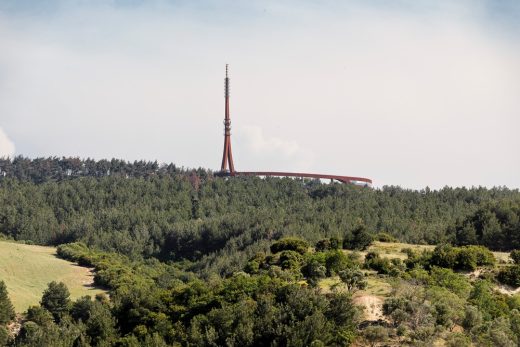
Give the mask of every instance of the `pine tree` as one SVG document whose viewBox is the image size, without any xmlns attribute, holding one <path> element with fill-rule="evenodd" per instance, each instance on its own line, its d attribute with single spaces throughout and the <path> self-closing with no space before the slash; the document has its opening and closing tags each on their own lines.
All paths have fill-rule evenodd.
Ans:
<svg viewBox="0 0 520 347">
<path fill-rule="evenodd" d="M 49 283 L 48 287 L 43 294 L 41 302 L 41 306 L 45 308 L 52 313 L 56 321 L 59 322 L 61 317 L 64 313 L 68 312 L 70 303 L 70 294 L 68 289 L 65 284 L 61 282 L 57 284 L 54 280 L 53 282 Z"/>
<path fill-rule="evenodd" d="M 14 307 L 13 306 L 8 296 L 8 295 L 7 289 L 4 282 L 0 280 L 0 325 L 3 325 L 14 319 L 15 315 Z"/>
</svg>

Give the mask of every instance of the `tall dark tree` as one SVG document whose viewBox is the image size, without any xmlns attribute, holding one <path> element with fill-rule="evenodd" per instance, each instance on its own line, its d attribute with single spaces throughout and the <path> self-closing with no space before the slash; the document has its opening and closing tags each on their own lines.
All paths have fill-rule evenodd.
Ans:
<svg viewBox="0 0 520 347">
<path fill-rule="evenodd" d="M 51 312 L 55 320 L 58 322 L 60 321 L 62 316 L 69 311 L 70 301 L 70 294 L 68 289 L 66 285 L 62 282 L 58 283 L 53 281 L 48 284 L 48 288 L 44 291 L 41 302 L 41 306 Z"/>
<path fill-rule="evenodd" d="M 370 246 L 373 241 L 373 237 L 367 230 L 366 225 L 360 225 L 352 231 L 352 234 L 345 238 L 343 245 L 344 248 L 356 250 L 364 250 Z"/>
<path fill-rule="evenodd" d="M 14 319 L 15 315 L 14 308 L 9 298 L 6 286 L 4 282 L 0 280 L 0 325 L 4 325 Z"/>
</svg>

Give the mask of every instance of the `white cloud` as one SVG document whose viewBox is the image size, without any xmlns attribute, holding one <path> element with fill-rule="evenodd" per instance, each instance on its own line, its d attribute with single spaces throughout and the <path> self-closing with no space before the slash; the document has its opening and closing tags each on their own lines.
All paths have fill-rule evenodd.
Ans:
<svg viewBox="0 0 520 347">
<path fill-rule="evenodd" d="M 294 141 L 287 140 L 274 137 L 267 137 L 265 136 L 262 128 L 258 126 L 244 126 L 239 131 L 244 134 L 239 135 L 246 139 L 246 144 L 253 152 L 260 153 L 265 153 L 277 155 L 281 155 L 285 157 L 291 157 L 297 155 L 301 150 L 300 146 Z"/>
<path fill-rule="evenodd" d="M 302 148 L 296 141 L 272 136 L 266 135 L 262 127 L 254 125 L 245 125 L 238 128 L 234 134 L 237 146 L 235 144 L 236 154 L 235 157 L 237 170 L 253 170 L 264 171 L 269 170 L 273 171 L 284 170 L 291 170 L 295 171 L 308 170 L 314 163 L 315 154 L 310 150 Z M 266 161 L 269 166 L 257 167 L 260 165 L 265 165 Z"/>
<path fill-rule="evenodd" d="M 1 127 L 0 130 L 0 158 L 5 157 L 13 157 L 15 153 L 15 147 L 14 143 L 10 140 Z"/>
</svg>

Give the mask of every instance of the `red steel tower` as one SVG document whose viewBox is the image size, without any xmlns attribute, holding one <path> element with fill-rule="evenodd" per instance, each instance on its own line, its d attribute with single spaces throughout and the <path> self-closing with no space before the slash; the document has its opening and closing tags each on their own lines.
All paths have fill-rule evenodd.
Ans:
<svg viewBox="0 0 520 347">
<path fill-rule="evenodd" d="M 301 173 L 287 172 L 260 171 L 250 172 L 239 172 L 235 171 L 233 161 L 231 146 L 231 124 L 229 110 L 229 87 L 228 66 L 226 63 L 225 88 L 225 108 L 224 131 L 224 145 L 221 169 L 216 175 L 217 176 L 225 177 L 232 176 L 256 176 L 265 177 L 269 176 L 280 177 L 297 177 L 302 178 L 325 179 L 336 180 L 340 182 L 368 185 L 372 185 L 372 180 L 368 178 L 360 177 L 343 176 L 326 174 Z"/>
<path fill-rule="evenodd" d="M 233 161 L 231 146 L 231 124 L 229 112 L 229 84 L 228 69 L 228 65 L 226 64 L 225 89 L 225 109 L 224 132 L 224 146 L 222 162 L 221 167 L 221 173 L 228 172 L 233 176 L 235 172 Z"/>
</svg>

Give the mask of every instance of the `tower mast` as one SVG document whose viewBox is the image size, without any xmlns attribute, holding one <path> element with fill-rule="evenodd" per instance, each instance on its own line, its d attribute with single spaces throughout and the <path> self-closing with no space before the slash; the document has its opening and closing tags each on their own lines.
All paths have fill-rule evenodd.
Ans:
<svg viewBox="0 0 520 347">
<path fill-rule="evenodd" d="M 228 68 L 228 64 L 226 64 L 225 87 L 225 108 L 224 131 L 224 145 L 222 162 L 221 167 L 221 172 L 227 172 L 229 167 L 229 173 L 233 175 L 235 171 L 234 168 L 232 153 L 231 148 L 231 124 L 229 112 L 229 85 Z"/>
</svg>

